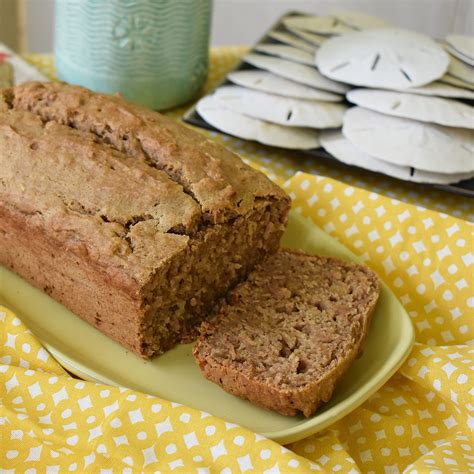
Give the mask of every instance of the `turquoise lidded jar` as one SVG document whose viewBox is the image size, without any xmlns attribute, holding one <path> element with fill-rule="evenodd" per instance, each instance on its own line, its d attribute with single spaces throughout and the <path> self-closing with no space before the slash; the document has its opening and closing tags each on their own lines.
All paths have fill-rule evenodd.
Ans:
<svg viewBox="0 0 474 474">
<path fill-rule="evenodd" d="M 96 91 L 111 93 L 119 92 L 127 99 L 157 110 L 167 109 L 184 103 L 195 96 L 206 79 L 208 67 L 208 54 L 212 0 L 56 0 L 55 49 L 55 58 L 57 73 L 60 80 L 84 86 Z"/>
</svg>

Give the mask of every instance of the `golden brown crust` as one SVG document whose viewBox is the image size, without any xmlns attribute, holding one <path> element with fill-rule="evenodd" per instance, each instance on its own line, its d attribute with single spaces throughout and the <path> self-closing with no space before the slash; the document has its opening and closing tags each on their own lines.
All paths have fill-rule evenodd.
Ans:
<svg viewBox="0 0 474 474">
<path fill-rule="evenodd" d="M 154 270 L 165 260 L 172 257 L 179 248 L 183 249 L 189 237 L 171 233 L 174 229 L 191 234 L 197 229 L 200 210 L 194 201 L 164 173 L 95 142 L 91 135 L 77 132 L 65 126 L 52 122 L 44 126 L 36 116 L 29 112 L 10 110 L 0 115 L 0 142 L 2 174 L 0 196 L 5 205 L 21 215 L 34 227 L 42 227 L 60 245 L 73 252 L 84 255 L 95 264 L 109 271 L 121 271 L 138 285 L 146 282 Z M 132 250 L 145 246 L 161 250 L 144 254 Z M 146 233 L 137 230 L 146 223 L 154 231 Z"/>
<path fill-rule="evenodd" d="M 119 98 L 94 93 L 84 88 L 58 83 L 42 83 L 32 82 L 14 88 L 13 106 L 17 109 L 34 111 L 45 121 L 53 120 L 73 127 L 79 130 L 91 132 L 107 143 L 131 156 L 141 157 L 163 170 L 183 186 L 188 193 L 193 196 L 200 205 L 205 219 L 214 222 L 222 222 L 248 212 L 255 206 L 255 201 L 261 199 L 287 199 L 285 193 L 262 174 L 257 172 L 242 162 L 237 155 L 202 135 L 160 114 L 127 102 Z"/>
</svg>

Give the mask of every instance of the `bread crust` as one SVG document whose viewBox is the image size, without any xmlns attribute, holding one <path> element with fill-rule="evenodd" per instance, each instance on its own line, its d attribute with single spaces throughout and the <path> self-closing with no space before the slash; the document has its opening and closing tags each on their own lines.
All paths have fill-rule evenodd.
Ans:
<svg viewBox="0 0 474 474">
<path fill-rule="evenodd" d="M 143 159 L 149 164 L 166 173 L 174 181 L 182 186 L 187 194 L 199 204 L 205 221 L 214 223 L 223 222 L 249 212 L 254 208 L 256 200 L 288 200 L 286 194 L 263 174 L 246 165 L 236 154 L 201 134 L 163 115 L 125 101 L 118 97 L 95 93 L 81 87 L 58 83 L 29 82 L 18 86 L 7 92 L 11 96 L 10 100 L 16 110 L 29 111 L 34 113 L 46 122 L 52 121 L 66 125 L 78 131 L 92 133 L 101 141 L 130 156 Z"/>
<path fill-rule="evenodd" d="M 138 299 L 131 297 L 128 290 L 118 288 L 107 274 L 90 264 L 91 262 L 70 251 L 64 251 L 59 247 L 60 243 L 52 238 L 43 229 L 29 226 L 22 216 L 7 212 L 0 205 L 0 262 L 32 284 L 63 304 L 87 322 L 100 330 L 133 352 L 141 353 L 140 342 L 136 335 L 139 319 L 144 315 Z"/>
</svg>

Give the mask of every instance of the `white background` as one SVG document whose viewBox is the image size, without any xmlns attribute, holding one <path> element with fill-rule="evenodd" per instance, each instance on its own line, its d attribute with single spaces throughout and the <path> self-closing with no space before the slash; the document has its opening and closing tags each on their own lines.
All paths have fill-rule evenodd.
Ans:
<svg viewBox="0 0 474 474">
<path fill-rule="evenodd" d="M 228 44 L 241 45 L 254 43 L 278 18 L 282 13 L 291 10 L 324 14 L 336 9 L 353 9 L 380 16 L 399 26 L 420 31 L 441 39 L 452 32 L 474 35 L 474 0 L 214 0 L 214 8 L 211 38 L 212 45 L 224 45 Z M 27 12 L 27 50 L 31 52 L 51 52 L 53 47 L 54 0 L 26 0 Z"/>
</svg>

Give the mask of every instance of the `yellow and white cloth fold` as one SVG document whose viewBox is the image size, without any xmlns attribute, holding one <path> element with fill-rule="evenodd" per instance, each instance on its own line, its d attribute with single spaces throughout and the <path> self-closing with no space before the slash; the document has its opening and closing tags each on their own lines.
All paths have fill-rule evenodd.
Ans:
<svg viewBox="0 0 474 474">
<path fill-rule="evenodd" d="M 469 345 L 473 338 L 473 226 L 465 221 L 414 206 L 329 179 L 298 173 L 283 185 L 294 200 L 294 207 L 365 260 L 391 288 L 404 304 L 413 321 L 417 341 L 411 355 L 398 373 L 363 405 L 328 429 L 285 448 L 252 432 L 196 410 L 129 390 L 75 380 L 54 360 L 16 316 L 4 307 L 0 312 L 0 472 L 89 472 L 137 472 L 230 473 L 251 472 L 286 473 L 321 472 L 425 473 L 467 472 L 474 468 L 473 427 L 473 347 Z"/>
</svg>

